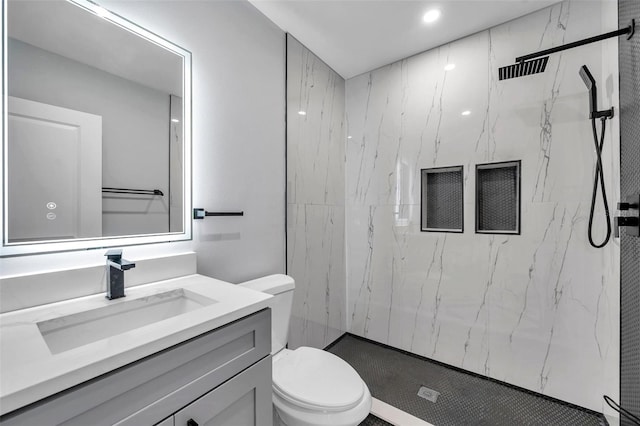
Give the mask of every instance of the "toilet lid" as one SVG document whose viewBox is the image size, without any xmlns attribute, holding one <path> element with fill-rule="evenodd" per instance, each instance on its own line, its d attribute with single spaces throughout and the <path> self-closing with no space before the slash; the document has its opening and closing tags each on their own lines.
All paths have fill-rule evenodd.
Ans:
<svg viewBox="0 0 640 426">
<path fill-rule="evenodd" d="M 307 347 L 300 347 L 276 362 L 273 366 L 273 390 L 282 398 L 300 407 L 311 409 L 329 411 L 340 411 L 349 409 L 357 405 L 363 397 L 364 391 L 364 383 L 355 370 L 347 363 L 338 357 L 326 351 Z"/>
</svg>

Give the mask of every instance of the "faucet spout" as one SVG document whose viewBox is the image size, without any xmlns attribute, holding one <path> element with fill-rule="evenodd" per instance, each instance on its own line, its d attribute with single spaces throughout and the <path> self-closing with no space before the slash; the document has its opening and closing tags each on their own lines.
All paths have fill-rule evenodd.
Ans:
<svg viewBox="0 0 640 426">
<path fill-rule="evenodd" d="M 125 271 L 131 269 L 135 267 L 135 263 L 124 259 L 119 259 L 117 260 L 107 260 L 107 262 L 110 266 L 115 268 L 121 271 Z"/>
<path fill-rule="evenodd" d="M 124 290 L 124 271 L 131 269 L 135 267 L 135 263 L 122 258 L 122 249 L 113 249 L 104 254 L 107 258 L 106 265 L 107 287 L 107 291 L 106 298 L 111 300 L 118 298 L 125 297 Z"/>
</svg>

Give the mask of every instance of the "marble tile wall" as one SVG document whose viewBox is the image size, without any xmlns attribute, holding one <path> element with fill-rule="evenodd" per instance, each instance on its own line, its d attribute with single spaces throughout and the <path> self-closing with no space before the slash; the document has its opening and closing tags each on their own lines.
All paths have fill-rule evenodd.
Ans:
<svg viewBox="0 0 640 426">
<path fill-rule="evenodd" d="M 348 329 L 358 335 L 598 411 L 604 411 L 603 395 L 618 396 L 619 320 L 619 247 L 616 239 L 600 250 L 590 247 L 586 236 L 595 160 L 586 89 L 578 74 L 579 66 L 587 64 L 599 83 L 600 109 L 617 105 L 617 66 L 609 58 L 618 45 L 615 39 L 550 56 L 545 73 L 498 82 L 498 67 L 511 64 L 517 56 L 616 29 L 615 2 L 566 1 L 530 15 L 350 79 L 346 84 L 347 113 L 346 198 Z M 522 160 L 522 235 L 483 235 L 474 233 L 475 164 L 511 160 Z M 420 232 L 420 168 L 464 165 L 465 233 L 459 234 Z M 614 208 L 618 198 L 618 121 L 609 121 L 603 161 L 610 205 Z M 596 211 L 596 240 L 602 239 L 604 214 L 599 201 Z M 452 62 L 457 68 L 446 72 L 443 67 Z"/>
<path fill-rule="evenodd" d="M 342 334 L 346 328 L 345 215 L 345 81 L 336 73 L 294 38 L 288 35 L 287 40 L 287 271 L 296 281 L 288 347 L 295 348 L 302 345 L 323 348 Z"/>
</svg>

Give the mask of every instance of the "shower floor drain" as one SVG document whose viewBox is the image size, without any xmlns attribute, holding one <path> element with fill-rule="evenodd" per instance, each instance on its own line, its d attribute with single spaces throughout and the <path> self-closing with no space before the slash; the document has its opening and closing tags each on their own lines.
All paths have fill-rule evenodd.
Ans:
<svg viewBox="0 0 640 426">
<path fill-rule="evenodd" d="M 418 396 L 431 402 L 436 403 L 439 395 L 440 395 L 440 393 L 434 390 L 428 388 L 424 386 L 421 386 L 417 394 Z"/>
</svg>

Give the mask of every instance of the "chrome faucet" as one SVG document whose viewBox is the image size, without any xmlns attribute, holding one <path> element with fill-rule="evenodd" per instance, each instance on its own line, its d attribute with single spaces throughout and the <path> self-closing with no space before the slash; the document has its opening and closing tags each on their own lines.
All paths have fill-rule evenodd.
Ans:
<svg viewBox="0 0 640 426">
<path fill-rule="evenodd" d="M 135 263 L 122 259 L 122 249 L 114 249 L 106 252 L 105 255 L 107 258 L 106 265 L 107 287 L 106 299 L 115 299 L 125 297 L 124 290 L 124 271 L 128 270 L 135 267 Z"/>
</svg>

